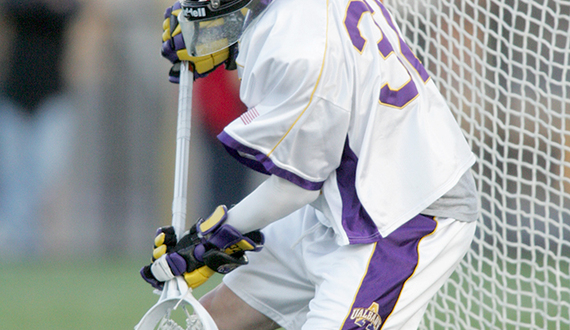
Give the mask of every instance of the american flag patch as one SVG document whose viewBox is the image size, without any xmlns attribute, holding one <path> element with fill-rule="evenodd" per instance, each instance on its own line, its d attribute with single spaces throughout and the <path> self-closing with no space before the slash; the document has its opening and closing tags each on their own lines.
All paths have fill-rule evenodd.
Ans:
<svg viewBox="0 0 570 330">
<path fill-rule="evenodd" d="M 259 116 L 259 115 L 258 111 L 254 108 L 251 108 L 243 114 L 240 117 L 245 126 L 246 125 L 252 122 L 255 118 Z"/>
</svg>

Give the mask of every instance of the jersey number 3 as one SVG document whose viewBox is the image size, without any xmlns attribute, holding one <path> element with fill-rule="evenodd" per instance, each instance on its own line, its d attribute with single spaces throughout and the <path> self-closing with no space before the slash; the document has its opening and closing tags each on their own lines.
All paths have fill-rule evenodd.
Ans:
<svg viewBox="0 0 570 330">
<path fill-rule="evenodd" d="M 380 92 L 379 103 L 400 109 L 403 108 L 418 96 L 418 91 L 409 71 L 405 67 L 397 56 L 398 65 L 402 66 L 409 76 L 409 80 L 396 89 L 392 89 L 389 83 L 383 85 Z M 348 5 L 344 22 L 347 32 L 354 47 L 361 53 L 366 43 L 366 39 L 362 36 L 358 25 L 364 14 L 368 13 L 373 17 L 374 10 L 369 4 L 362 0 L 353 0 Z M 406 60 L 407 60 L 425 83 L 430 79 L 429 75 L 423 66 L 404 41 L 393 23 L 390 15 L 382 4 L 378 0 L 374 0 L 381 10 L 383 16 L 390 27 L 395 32 L 399 39 L 400 52 Z M 377 44 L 378 51 L 386 61 L 394 53 L 394 49 L 388 38 L 384 38 L 385 33 L 375 21 L 377 27 L 382 35 Z"/>
</svg>

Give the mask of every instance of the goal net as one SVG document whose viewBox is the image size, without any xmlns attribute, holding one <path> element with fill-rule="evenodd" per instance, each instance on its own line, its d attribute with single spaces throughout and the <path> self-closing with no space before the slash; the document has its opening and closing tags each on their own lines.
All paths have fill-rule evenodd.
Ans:
<svg viewBox="0 0 570 330">
<path fill-rule="evenodd" d="M 447 100 L 478 159 L 473 171 L 480 195 L 482 211 L 480 222 L 472 248 L 458 269 L 429 306 L 421 329 L 570 329 L 570 0 L 384 0 L 385 4 L 393 13 L 412 49 L 425 66 Z"/>
</svg>

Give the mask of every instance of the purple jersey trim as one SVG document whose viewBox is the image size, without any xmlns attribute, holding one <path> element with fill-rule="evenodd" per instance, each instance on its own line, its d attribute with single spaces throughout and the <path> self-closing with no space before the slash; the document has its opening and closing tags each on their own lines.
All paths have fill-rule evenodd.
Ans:
<svg viewBox="0 0 570 330">
<path fill-rule="evenodd" d="M 273 163 L 270 158 L 263 153 L 255 149 L 245 146 L 234 139 L 223 130 L 218 136 L 218 138 L 223 144 L 226 149 L 229 153 L 231 155 L 243 164 L 254 170 L 264 174 L 271 174 L 276 175 L 293 183 L 307 190 L 320 190 L 325 182 L 315 182 L 304 179 L 297 175 L 284 169 L 280 168 Z M 240 153 L 253 156 L 255 159 L 243 157 Z"/>
<path fill-rule="evenodd" d="M 376 244 L 375 249 L 369 263 L 367 271 L 350 310 L 343 325 L 342 330 L 370 329 L 379 329 L 391 314 L 397 302 L 407 280 L 413 275 L 419 260 L 418 245 L 421 240 L 435 231 L 437 223 L 433 218 L 422 215 L 417 215 L 388 236 L 379 240 Z"/>
<path fill-rule="evenodd" d="M 342 225 L 347 235 L 350 244 L 355 244 L 372 243 L 379 240 L 381 236 L 376 225 L 362 205 L 356 193 L 355 181 L 358 159 L 354 152 L 350 149 L 348 139 L 345 144 L 340 166 L 336 169 L 338 187 L 342 202 Z"/>
</svg>

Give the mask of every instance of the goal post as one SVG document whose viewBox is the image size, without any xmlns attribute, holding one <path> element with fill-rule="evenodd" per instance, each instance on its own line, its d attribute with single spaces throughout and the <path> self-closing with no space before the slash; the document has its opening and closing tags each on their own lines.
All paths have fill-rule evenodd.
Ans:
<svg viewBox="0 0 570 330">
<path fill-rule="evenodd" d="M 472 249 L 428 308 L 421 329 L 570 329 L 570 0 L 384 0 L 384 4 L 391 10 L 411 48 L 422 62 L 447 100 L 478 160 L 473 170 L 480 196 L 482 212 Z"/>
</svg>

